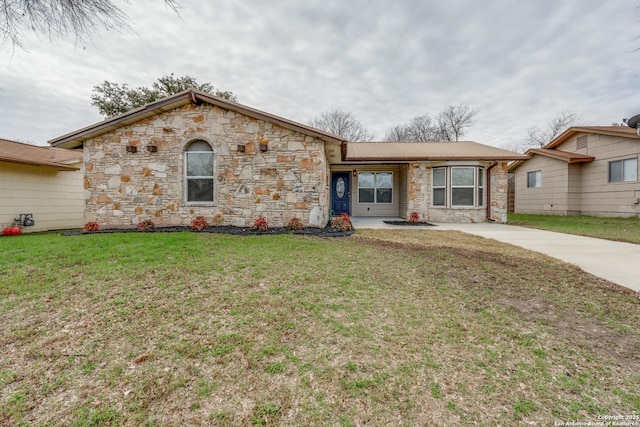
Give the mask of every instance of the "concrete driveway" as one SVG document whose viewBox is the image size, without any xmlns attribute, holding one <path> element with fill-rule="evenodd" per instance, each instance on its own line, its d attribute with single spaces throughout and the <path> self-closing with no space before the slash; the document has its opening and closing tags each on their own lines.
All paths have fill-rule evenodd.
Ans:
<svg viewBox="0 0 640 427">
<path fill-rule="evenodd" d="M 495 223 L 463 224 L 435 223 L 436 227 L 419 227 L 430 230 L 456 230 L 508 243 L 545 254 L 560 260 L 576 265 L 587 272 L 640 293 L 640 245 L 605 240 Z M 356 229 L 361 228 L 391 228 L 406 229 L 406 226 L 391 226 L 382 221 L 389 218 L 374 218 L 352 217 L 352 221 Z"/>
</svg>

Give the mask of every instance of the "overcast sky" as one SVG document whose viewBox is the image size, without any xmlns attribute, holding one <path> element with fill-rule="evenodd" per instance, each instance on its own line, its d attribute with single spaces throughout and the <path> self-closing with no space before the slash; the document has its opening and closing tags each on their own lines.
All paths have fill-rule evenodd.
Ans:
<svg viewBox="0 0 640 427">
<path fill-rule="evenodd" d="M 135 0 L 129 4 L 115 0 L 131 18 L 133 31 L 99 33 L 88 43 L 76 45 L 71 38 L 52 42 L 46 37 L 27 36 L 26 51 L 0 49 L 0 137 L 38 144 L 102 120 L 89 100 L 93 86 L 106 80 L 136 86 L 148 86 L 163 74 L 188 75 L 235 93 L 241 103 L 303 123 L 325 110 L 337 108 L 350 112 L 381 140 L 389 127 L 409 121 L 412 117 L 428 113 L 434 116 L 446 106 L 464 103 L 480 110 L 464 139 L 509 149 L 522 141 L 531 125 L 543 125 L 561 110 L 573 110 L 583 125 L 608 125 L 640 112 L 640 0 L 452 0 L 446 1 L 392 0 L 242 0 L 180 0 L 183 7 L 179 17 L 159 0 Z"/>
</svg>

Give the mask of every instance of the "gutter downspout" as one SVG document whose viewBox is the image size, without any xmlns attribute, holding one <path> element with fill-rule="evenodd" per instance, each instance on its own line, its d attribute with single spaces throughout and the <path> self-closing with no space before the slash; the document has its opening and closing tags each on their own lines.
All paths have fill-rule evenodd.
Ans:
<svg viewBox="0 0 640 427">
<path fill-rule="evenodd" d="M 490 222 L 494 222 L 495 220 L 491 218 L 491 170 L 498 165 L 498 161 L 496 160 L 486 169 L 486 189 L 487 193 L 486 200 L 486 219 Z"/>
</svg>

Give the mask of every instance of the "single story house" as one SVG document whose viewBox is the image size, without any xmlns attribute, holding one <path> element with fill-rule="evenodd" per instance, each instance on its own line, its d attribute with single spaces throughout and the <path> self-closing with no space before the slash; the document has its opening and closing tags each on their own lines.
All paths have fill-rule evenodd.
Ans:
<svg viewBox="0 0 640 427">
<path fill-rule="evenodd" d="M 640 182 L 638 178 L 638 158 L 640 154 L 640 140 L 635 129 L 625 126 L 577 126 L 568 129 L 541 149 L 530 149 L 526 153 L 531 159 L 514 161 L 509 168 L 509 172 L 515 173 L 515 213 L 525 213 L 572 215 L 615 216 L 623 217 L 640 216 Z"/>
<path fill-rule="evenodd" d="M 188 225 L 195 216 L 204 215 L 212 224 L 250 226 L 259 217 L 264 217 L 273 226 L 284 226 L 294 216 L 311 226 L 323 227 L 334 214 L 405 217 L 416 211 L 423 220 L 473 222 L 492 220 L 506 222 L 507 184 L 507 163 L 512 160 L 525 159 L 524 155 L 472 142 L 383 143 L 349 142 L 338 136 L 259 110 L 194 90 L 188 90 L 49 141 L 53 147 L 84 150 L 85 221 L 96 221 L 104 227 L 133 227 L 142 220 L 151 219 L 159 226 Z"/>
<path fill-rule="evenodd" d="M 84 196 L 83 191 L 82 152 L 44 146 L 37 146 L 4 139 L 0 139 L 0 210 L 0 226 L 4 228 L 10 226 L 18 219 L 24 227 L 23 232 L 41 231 L 82 227 L 84 219 Z"/>
</svg>

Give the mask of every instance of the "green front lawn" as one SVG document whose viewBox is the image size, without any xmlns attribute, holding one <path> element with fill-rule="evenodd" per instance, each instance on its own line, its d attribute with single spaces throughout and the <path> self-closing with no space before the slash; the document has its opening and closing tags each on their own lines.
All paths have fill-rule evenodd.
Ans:
<svg viewBox="0 0 640 427">
<path fill-rule="evenodd" d="M 640 411 L 640 300 L 628 291 L 545 256 L 483 238 L 456 232 L 425 230 L 362 230 L 350 238 L 324 239 L 289 235 L 245 237 L 194 233 L 142 233 L 65 236 L 47 234 L 0 237 L 0 425 L 94 426 L 115 425 L 551 425 L 555 421 L 598 421 L 598 415 L 632 414 Z"/>
<path fill-rule="evenodd" d="M 565 233 L 625 242 L 640 244 L 640 218 L 612 218 L 585 216 L 536 215 L 532 214 L 508 214 L 508 224 L 521 226 Z"/>
</svg>

